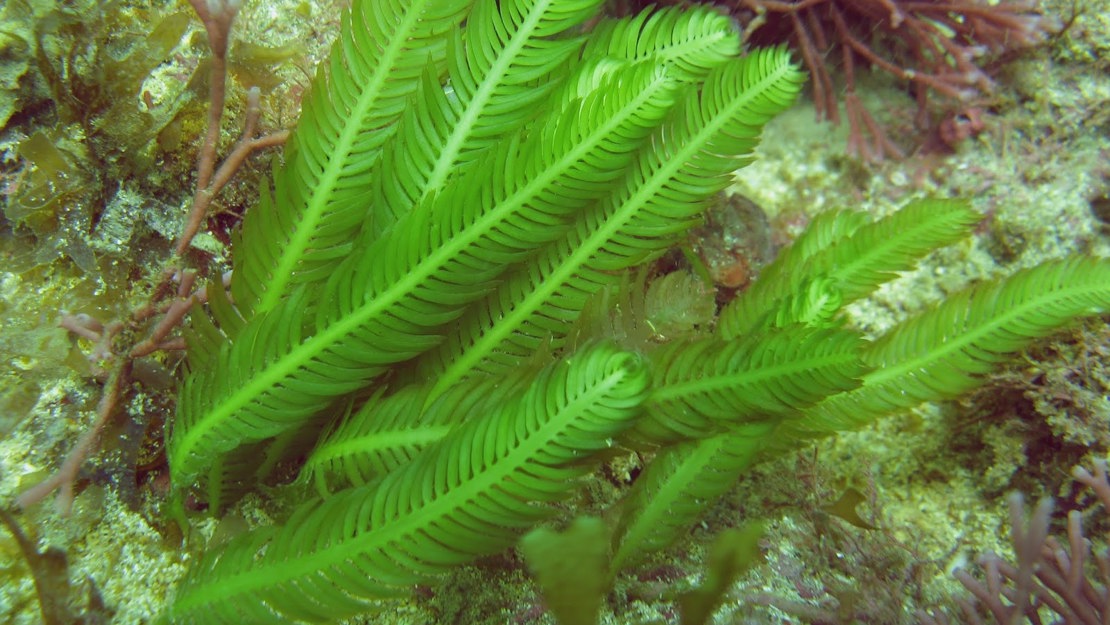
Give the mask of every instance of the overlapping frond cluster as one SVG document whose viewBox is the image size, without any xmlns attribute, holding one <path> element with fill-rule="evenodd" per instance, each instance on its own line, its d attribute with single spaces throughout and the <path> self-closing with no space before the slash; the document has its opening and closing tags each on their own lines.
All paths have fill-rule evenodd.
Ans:
<svg viewBox="0 0 1110 625">
<path fill-rule="evenodd" d="M 871 223 L 859 215 L 843 211 L 821 218 L 771 265 L 756 284 L 721 312 L 714 337 L 698 341 L 720 341 L 719 351 L 675 371 L 673 365 L 687 355 L 670 347 L 660 351 L 662 365 L 646 407 L 652 418 L 641 420 L 638 430 L 651 437 L 682 434 L 648 465 L 630 491 L 614 537 L 614 567 L 624 566 L 676 540 L 704 510 L 704 503 L 723 496 L 752 463 L 794 450 L 814 439 L 859 428 L 885 415 L 926 402 L 953 398 L 981 384 L 993 366 L 1076 317 L 1110 311 L 1110 260 L 1080 257 L 1055 261 L 956 293 L 940 304 L 898 324 L 872 342 L 843 327 L 842 306 L 859 299 L 893 277 L 890 270 L 907 268 L 931 250 L 966 236 L 978 218 L 963 202 L 929 200 L 912 202 L 891 216 Z M 707 391 L 726 361 L 738 357 L 749 361 L 728 365 L 738 388 L 751 388 L 743 398 Z M 801 353 L 815 362 L 788 376 L 776 378 Z M 794 292 L 769 284 L 760 285 L 767 275 L 783 281 L 791 274 Z M 706 426 L 729 414 L 728 425 L 703 436 Z M 679 419 L 662 417 L 660 402 L 683 403 L 669 412 Z M 761 312 L 752 322 L 737 318 L 738 311 Z M 751 407 L 749 397 L 766 393 L 773 397 Z M 816 339 L 821 347 L 798 349 L 797 345 Z M 709 352 L 703 343 L 692 354 Z"/>
<path fill-rule="evenodd" d="M 462 28 L 460 14 L 418 4 L 393 6 L 391 21 L 407 24 L 417 12 L 420 22 L 396 34 L 360 23 L 387 17 L 354 6 L 347 30 L 369 29 L 369 35 L 344 33 L 320 90 L 330 89 L 331 105 L 344 111 L 369 97 L 357 89 L 375 89 L 378 65 L 363 68 L 349 58 L 364 47 L 388 48 L 417 30 L 443 39 L 450 68 L 440 84 L 435 55 L 419 76 L 402 73 L 413 84 L 406 107 L 396 107 L 392 132 L 372 121 L 374 137 L 389 134 L 380 150 L 350 128 L 360 117 L 330 133 L 313 125 L 337 126 L 344 116 L 322 112 L 299 130 L 288 171 L 311 144 L 314 155 L 348 151 L 347 163 L 370 178 L 335 179 L 335 191 L 320 190 L 330 169 L 311 157 L 323 180 L 301 180 L 302 192 L 279 194 L 280 202 L 258 208 L 282 214 L 272 231 L 253 231 L 247 222 L 235 254 L 250 257 L 278 254 L 264 276 L 248 271 L 234 281 L 256 281 L 251 294 L 233 288 L 234 306 L 219 293 L 212 293 L 215 325 L 199 320 L 191 342 L 190 373 L 183 386 L 168 453 L 178 485 L 207 481 L 209 504 L 219 508 L 228 487 L 256 479 L 228 469 L 227 462 L 245 448 L 325 423 L 328 404 L 373 384 L 394 366 L 440 349 L 426 360 L 447 370 L 465 355 L 468 369 L 505 344 L 533 342 L 555 330 L 550 323 L 570 322 L 580 302 L 609 281 L 613 271 L 636 264 L 665 249 L 698 214 L 704 201 L 727 184 L 727 175 L 748 157 L 763 122 L 792 101 L 802 77 L 781 49 L 734 58 L 740 42 L 728 19 L 709 11 L 667 11 L 640 20 L 640 28 L 602 28 L 600 38 L 623 37 L 631 41 L 602 44 L 615 55 L 582 58 L 580 27 L 600 1 L 550 2 L 520 0 L 475 8 Z M 319 206 L 335 206 L 342 191 L 381 179 L 409 180 L 360 209 L 358 219 L 329 216 L 325 224 L 302 214 L 302 194 L 320 194 Z M 311 264 L 296 244 L 275 249 L 274 238 L 290 241 L 310 238 Z M 535 106 L 528 89 L 554 93 L 542 108 Z M 369 224 L 389 223 L 381 237 L 350 225 Z M 465 45 L 468 37 L 482 37 L 480 53 Z M 349 145 L 369 148 L 356 156 L 342 140 L 353 132 Z M 348 241 L 322 246 L 322 238 L 337 239 L 344 231 Z M 452 382 L 466 376 L 458 367 L 445 376 Z M 426 26 L 426 20 L 447 20 L 451 25 Z"/>
<path fill-rule="evenodd" d="M 255 530 L 205 555 L 183 583 L 167 618 L 176 623 L 321 622 L 353 615 L 475 558 L 502 549 L 551 513 L 603 451 L 619 445 L 658 451 L 627 500 L 615 532 L 613 572 L 676 537 L 751 461 L 843 427 L 853 427 L 890 406 L 889 385 L 911 386 L 914 401 L 945 396 L 920 373 L 954 366 L 953 379 L 973 379 L 982 367 L 1073 316 L 1110 305 L 1106 261 L 1071 262 L 999 286 L 988 297 L 1021 312 L 1003 316 L 971 294 L 873 344 L 843 325 L 841 305 L 860 298 L 934 248 L 964 236 L 977 218 L 962 202 L 921 201 L 877 223 L 850 212 L 823 218 L 711 327 L 687 328 L 661 349 L 589 334 L 589 327 L 651 328 L 650 320 L 589 324 L 579 318 L 616 289 L 644 289 L 613 299 L 636 304 L 602 314 L 638 314 L 651 309 L 646 282 L 621 276 L 670 247 L 749 159 L 763 125 L 796 98 L 804 78 L 782 48 L 739 54 L 739 36 L 728 17 L 706 8 L 666 9 L 586 26 L 602 0 L 475 0 L 474 4 L 434 0 L 355 0 L 326 69 L 320 72 L 285 162 L 235 242 L 236 270 L 230 297 L 219 284 L 209 288 L 209 315 L 197 314 L 168 454 L 177 493 L 193 489 L 216 513 L 283 463 L 303 462 L 302 481 L 315 481 L 320 495 L 304 503 L 282 527 Z M 851 423 L 832 413 L 839 401 L 859 406 Z"/>
<path fill-rule="evenodd" d="M 295 526 L 319 525 L 301 554 L 283 551 L 286 538 L 254 535 L 210 559 L 180 592 L 173 618 L 185 621 L 215 602 L 240 615 L 319 619 L 327 610 L 285 600 L 284 584 L 306 587 L 332 565 L 366 572 L 363 556 L 383 567 L 375 581 L 342 574 L 332 580 L 349 600 L 336 602 L 350 608 L 502 545 L 545 513 L 528 502 L 553 500 L 568 491 L 593 449 L 610 446 L 640 411 L 651 380 L 643 356 L 600 342 L 558 364 L 520 367 L 524 353 L 546 338 L 555 352 L 585 299 L 619 277 L 616 273 L 665 251 L 749 157 L 763 123 L 794 100 L 803 76 L 781 48 L 739 57 L 739 37 L 728 17 L 707 9 L 670 9 L 584 29 L 601 0 L 478 2 L 470 11 L 460 3 L 412 2 L 354 3 L 331 59 L 318 78 L 284 166 L 275 171 L 275 194 L 265 196 L 235 244 L 236 270 L 231 296 L 211 287 L 210 317 L 198 316 L 190 341 L 189 367 L 167 451 L 179 491 L 195 485 L 212 510 L 220 510 L 283 459 L 294 458 L 323 433 L 361 455 L 390 428 L 398 445 L 376 445 L 384 454 L 360 466 L 324 443 L 307 464 L 316 471 L 344 466 L 323 515 L 295 519 Z M 437 513 L 463 528 L 488 523 L 487 540 L 462 548 L 461 537 L 443 539 L 446 550 L 421 575 L 395 543 L 341 542 L 371 530 L 382 537 L 392 522 L 424 536 Z M 587 421 L 552 449 L 550 422 L 564 415 Z M 373 489 L 388 498 L 386 509 L 357 511 Z M 519 478 L 495 458 L 542 466 Z M 370 400 L 348 417 L 339 407 L 369 393 Z M 237 598 L 269 593 L 264 606 L 244 607 Z M 480 371 L 507 374 L 493 384 L 477 378 Z M 616 392 L 615 383 L 635 379 L 633 390 Z M 265 546 L 268 562 L 245 555 Z M 467 402 L 476 391 L 497 401 Z M 341 508 L 359 523 L 337 522 Z M 471 482 L 481 495 L 462 495 Z M 389 508 L 404 499 L 408 512 Z"/>
</svg>

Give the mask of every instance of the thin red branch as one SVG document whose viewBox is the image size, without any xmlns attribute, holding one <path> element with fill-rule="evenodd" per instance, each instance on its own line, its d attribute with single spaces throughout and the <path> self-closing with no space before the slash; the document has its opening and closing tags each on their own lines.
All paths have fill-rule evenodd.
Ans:
<svg viewBox="0 0 1110 625">
<path fill-rule="evenodd" d="M 842 52 L 843 91 L 839 96 L 845 100 L 846 109 L 856 105 L 846 101 L 854 92 L 853 66 L 865 65 L 876 68 L 912 85 L 917 100 L 919 128 L 931 125 L 927 105 L 930 90 L 962 102 L 993 91 L 993 82 L 977 61 L 989 50 L 999 54 L 1038 43 L 1060 27 L 1054 20 L 1035 13 L 1031 3 L 1005 2 L 990 4 L 985 0 L 910 1 L 896 0 L 735 0 L 738 7 L 755 14 L 745 33 L 755 44 L 773 43 L 789 36 L 812 75 L 815 108 L 819 119 L 836 120 L 837 98 L 830 61 L 839 47 Z M 860 133 L 874 135 L 872 155 L 899 153 L 867 112 L 846 110 L 854 147 L 869 142 Z"/>
<path fill-rule="evenodd" d="M 160 318 L 146 338 L 132 346 L 125 355 L 114 357 L 111 347 L 112 340 L 125 326 L 118 321 L 104 327 L 92 317 L 63 315 L 59 325 L 71 332 L 96 342 L 92 356 L 98 360 L 115 361 L 108 375 L 92 426 L 81 436 L 54 475 L 18 495 L 16 503 L 21 509 L 33 505 L 58 490 L 58 510 L 65 515 L 72 505 L 74 484 L 81 466 L 95 448 L 101 432 L 110 420 L 131 380 L 133 360 L 159 350 L 180 350 L 186 348 L 183 338 L 169 336 L 182 322 L 195 301 L 204 301 L 204 294 L 195 292 L 195 272 L 184 272 L 172 268 L 166 270 L 145 304 L 132 312 L 130 321 L 133 327 L 161 314 Z M 238 0 L 189 0 L 205 27 L 213 54 L 210 85 L 210 103 L 207 132 L 199 150 L 197 170 L 197 186 L 188 220 L 175 245 L 175 257 L 183 256 L 202 223 L 213 198 L 225 186 L 249 155 L 257 150 L 283 144 L 288 136 L 286 131 L 255 137 L 261 110 L 258 88 L 249 89 L 243 132 L 228 156 L 216 167 L 217 153 L 226 89 L 226 57 L 231 26 L 239 6 Z M 164 300 L 176 293 L 176 298 L 166 306 Z"/>
<path fill-rule="evenodd" d="M 172 331 L 179 326 L 191 308 L 195 298 L 191 295 L 186 298 L 174 301 L 146 339 L 135 345 L 129 353 L 129 358 L 137 358 L 148 355 L 158 350 L 160 345 Z"/>
<path fill-rule="evenodd" d="M 284 144 L 289 135 L 288 131 L 280 131 L 260 137 L 253 137 L 260 113 L 258 88 L 254 87 L 248 90 L 248 104 L 243 133 L 235 145 L 216 171 L 210 171 L 204 176 L 198 175 L 198 185 L 203 181 L 204 187 L 198 186 L 187 221 L 175 247 L 175 254 L 181 256 L 187 251 L 193 239 L 203 224 L 212 201 L 254 151 Z M 215 143 L 209 143 L 207 137 L 201 151 L 215 153 Z"/>
<path fill-rule="evenodd" d="M 84 433 L 70 451 L 63 463 L 52 476 L 20 494 L 16 499 L 16 505 L 24 510 L 44 499 L 55 490 L 59 491 L 56 503 L 57 512 L 64 516 L 69 514 L 74 498 L 73 487 L 81 467 L 88 456 L 95 447 L 103 430 L 110 421 L 121 395 L 123 387 L 130 383 L 131 361 L 126 359 L 113 371 L 104 387 L 93 424 Z"/>
</svg>

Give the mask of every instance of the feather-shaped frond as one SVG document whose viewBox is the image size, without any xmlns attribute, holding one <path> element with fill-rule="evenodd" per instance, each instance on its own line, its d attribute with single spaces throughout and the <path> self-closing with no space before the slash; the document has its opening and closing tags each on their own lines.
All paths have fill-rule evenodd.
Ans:
<svg viewBox="0 0 1110 625">
<path fill-rule="evenodd" d="M 477 370 L 493 373 L 508 370 L 550 338 L 556 347 L 564 341 L 570 326 L 592 294 L 618 279 L 613 272 L 631 267 L 662 251 L 698 218 L 706 200 L 728 185 L 728 175 L 748 161 L 763 124 L 773 115 L 790 105 L 802 86 L 803 74 L 793 65 L 785 49 L 761 50 L 712 71 L 701 89 L 690 88 L 670 119 L 652 138 L 652 149 L 645 151 L 610 195 L 581 214 L 568 234 L 547 247 L 535 260 L 511 277 L 479 305 L 471 309 L 445 344 L 425 359 L 428 372 L 440 380 L 437 392 Z"/>
<path fill-rule="evenodd" d="M 356 0 L 342 18 L 342 28 L 328 61 L 322 64 L 305 101 L 298 125 L 285 149 L 285 163 L 274 171 L 274 194 L 263 189 L 259 204 L 247 213 L 234 246 L 234 300 L 242 310 L 264 312 L 276 306 L 298 283 L 322 279 L 333 268 L 356 235 L 367 211 L 364 190 L 383 143 L 392 134 L 395 122 L 417 85 L 417 79 L 429 62 L 443 67 L 449 34 L 464 18 L 471 3 L 467 0 Z"/>
<path fill-rule="evenodd" d="M 647 9 L 636 17 L 619 20 L 604 20 L 590 32 L 586 49 L 581 52 L 572 72 L 555 91 L 547 106 L 557 109 L 565 108 L 603 88 L 614 88 L 614 83 L 609 79 L 614 73 L 625 71 L 631 63 L 666 68 L 668 75 L 680 82 L 690 83 L 702 80 L 710 70 L 736 57 L 740 49 L 739 35 L 726 18 L 707 6 L 668 7 L 657 10 Z"/>
<path fill-rule="evenodd" d="M 984 383 L 984 375 L 1012 353 L 1053 332 L 1077 317 L 1110 311 L 1110 259 L 1076 258 L 1062 261 L 1052 261 L 1004 279 L 981 284 L 952 295 L 939 306 L 895 326 L 865 351 L 864 360 L 874 367 L 858 389 L 832 396 L 806 412 L 802 419 L 786 423 L 774 439 L 784 445 L 798 444 L 794 441 L 859 428 L 878 417 L 923 402 L 952 398 Z"/>
<path fill-rule="evenodd" d="M 681 443 L 662 449 L 638 477 L 631 490 L 622 503 L 620 516 L 614 536 L 614 555 L 612 561 L 612 573 L 617 573 L 638 559 L 665 548 L 684 535 L 710 504 L 729 491 L 746 468 L 751 465 L 767 438 L 774 429 L 775 419 L 739 425 L 727 432 L 704 439 Z"/>
<path fill-rule="evenodd" d="M 393 228 L 390 235 L 349 259 L 315 296 L 321 302 L 315 323 L 306 327 L 304 301 L 299 299 L 248 322 L 233 345 L 225 345 L 207 370 L 191 372 L 180 394 L 177 426 L 169 442 L 170 458 L 179 484 L 187 484 L 207 462 L 208 455 L 276 435 L 301 423 L 331 399 L 359 388 L 384 371 L 384 366 L 411 358 L 441 341 L 440 327 L 461 313 L 463 306 L 488 291 L 503 271 L 564 230 L 570 212 L 605 191 L 673 103 L 674 85 L 663 68 L 637 67 L 615 78 L 624 88 L 600 92 L 584 101 L 571 120 L 552 112 L 529 138 L 505 142 L 470 167 L 447 190 L 424 201 Z"/>
<path fill-rule="evenodd" d="M 238 334 L 234 343 L 215 343 L 216 351 L 206 357 L 203 368 L 192 368 L 180 387 L 178 395 L 178 409 L 168 437 L 170 449 L 185 447 L 187 454 L 175 456 L 170 452 L 171 460 L 174 470 L 183 472 L 181 485 L 189 483 L 207 461 L 219 454 L 239 445 L 253 428 L 249 424 L 232 423 L 230 427 L 245 428 L 244 432 L 225 437 L 219 432 L 209 435 L 203 431 L 205 411 L 216 397 L 229 395 L 240 389 L 247 371 L 230 362 L 234 346 L 248 346 L 255 351 L 255 357 L 270 360 L 274 355 L 274 340 L 287 345 L 300 343 L 305 321 L 304 288 L 296 292 L 288 305 L 254 319 Z M 261 440 L 277 433 L 276 431 L 252 440 Z M 347 392 L 357 388 L 348 386 Z M 194 456 L 194 460 L 185 460 L 189 456 Z M 186 437 L 196 437 L 188 442 Z"/>
<path fill-rule="evenodd" d="M 725 13 L 705 5 L 662 7 L 656 10 L 646 10 L 629 19 L 604 19 L 596 25 L 582 54 L 583 59 L 607 57 L 635 62 L 646 62 L 671 65 L 673 75 L 685 82 L 696 82 L 704 79 L 710 70 L 739 55 L 741 45 L 739 33 L 731 18 Z"/>
<path fill-rule="evenodd" d="M 344 490 L 323 501 L 304 504 L 282 530 L 250 533 L 204 558 L 179 589 L 169 617 L 176 623 L 275 623 L 293 620 L 313 622 L 337 620 L 363 611 L 373 599 L 404 594 L 412 584 L 429 581 L 454 566 L 505 548 L 530 526 L 551 513 L 548 504 L 566 497 L 590 466 L 582 460 L 612 444 L 639 411 L 651 378 L 641 358 L 603 343 L 543 369 L 526 391 L 504 401 L 498 410 L 477 415 L 376 484 Z"/>
<path fill-rule="evenodd" d="M 391 226 L 427 194 L 439 190 L 460 165 L 476 160 L 477 155 L 536 115 L 539 105 L 559 83 L 552 76 L 569 72 L 569 61 L 582 45 L 581 38 L 563 36 L 595 13 L 602 0 L 478 0 L 463 29 L 457 29 L 448 53 L 448 74 L 444 85 L 437 73 L 425 73 L 411 106 L 398 123 L 398 131 L 384 148 L 381 167 L 376 172 L 369 201 L 374 215 L 359 244 L 367 244 Z"/>
<path fill-rule="evenodd" d="M 929 199 L 911 202 L 893 214 L 870 224 L 856 227 L 851 217 L 844 222 L 854 230 L 849 236 L 809 236 L 799 253 L 789 253 L 772 263 L 756 283 L 722 311 L 718 324 L 718 332 L 724 339 L 738 336 L 765 322 L 764 318 L 780 299 L 797 290 L 804 278 L 820 275 L 833 279 L 845 305 L 857 300 L 896 276 L 895 272 L 911 268 L 916 261 L 937 248 L 954 242 L 967 235 L 980 218 L 964 201 Z M 819 230 L 818 234 L 845 230 L 838 220 L 830 223 L 832 228 Z"/>
<path fill-rule="evenodd" d="M 860 228 L 872 222 L 871 216 L 867 212 L 850 210 L 832 210 L 817 214 L 790 245 L 780 250 L 774 260 L 759 271 L 758 280 L 774 283 L 785 280 L 789 282 L 793 273 L 804 267 L 807 260 L 848 238 Z M 750 288 L 758 288 L 754 285 Z"/>
<path fill-rule="evenodd" d="M 687 342 L 673 342 L 651 354 L 654 372 L 653 389 L 644 415 L 628 435 L 634 440 L 664 445 L 687 438 L 700 438 L 741 423 L 795 413 L 831 395 L 855 388 L 866 369 L 861 358 L 863 341 L 857 334 L 844 330 L 813 329 L 797 326 L 735 341 L 708 338 Z"/>
</svg>

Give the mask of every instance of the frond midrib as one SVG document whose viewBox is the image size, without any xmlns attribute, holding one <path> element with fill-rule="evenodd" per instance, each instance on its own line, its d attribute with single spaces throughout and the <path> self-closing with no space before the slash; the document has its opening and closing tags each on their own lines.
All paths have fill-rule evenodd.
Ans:
<svg viewBox="0 0 1110 625">
<path fill-rule="evenodd" d="M 411 427 L 375 432 L 354 437 L 343 438 L 338 441 L 328 443 L 314 450 L 304 467 L 309 469 L 337 461 L 346 461 L 353 457 L 365 456 L 379 450 L 410 446 L 424 447 L 445 437 L 452 428 L 452 425 L 415 425 Z"/>
<path fill-rule="evenodd" d="M 424 189 L 439 189 L 446 181 L 477 121 L 501 80 L 505 76 L 520 52 L 531 38 L 532 33 L 542 18 L 547 7 L 554 0 L 544 0 L 535 4 L 532 12 L 516 31 L 502 53 L 483 78 L 481 85 L 475 92 L 463 113 L 459 118 L 437 157 L 435 167 L 429 176 Z"/>
<path fill-rule="evenodd" d="M 859 356 L 851 351 L 837 351 L 818 356 L 808 353 L 798 354 L 800 360 L 776 363 L 769 366 L 757 362 L 744 370 L 721 373 L 715 373 L 677 382 L 662 380 L 650 395 L 653 402 L 680 401 L 688 397 L 752 386 L 769 380 L 780 379 L 791 379 L 799 373 L 809 373 L 816 369 L 820 369 L 839 364 L 846 365 L 855 362 Z"/>
<path fill-rule="evenodd" d="M 663 62 L 672 62 L 677 59 L 681 59 L 709 49 L 713 49 L 721 40 L 733 37 L 732 33 L 721 31 L 712 31 L 711 36 L 693 36 L 683 39 L 680 43 L 664 48 L 660 58 Z"/>
<path fill-rule="evenodd" d="M 893 364 L 883 364 L 864 376 L 864 386 L 860 391 L 866 388 L 881 385 L 892 379 L 907 375 L 909 371 L 922 369 L 978 343 L 985 337 L 1007 327 L 1017 319 L 1030 314 L 1057 301 L 1072 299 L 1088 299 L 1099 293 L 1110 293 L 1110 287 L 1094 283 L 1085 283 L 1042 292 L 1006 310 L 1003 314 L 991 316 L 977 324 L 979 327 L 961 333 L 952 340 L 946 340 L 943 344 L 933 347 L 916 357 Z M 968 297 L 969 310 L 975 310 L 975 299 Z"/>
<path fill-rule="evenodd" d="M 872 271 L 879 271 L 876 261 L 896 255 L 891 252 L 905 246 L 905 242 L 922 238 L 924 233 L 939 231 L 947 232 L 946 228 L 952 229 L 951 238 L 956 239 L 964 234 L 958 226 L 960 218 L 964 215 L 951 210 L 942 211 L 938 210 L 933 218 L 926 217 L 922 220 L 914 223 L 908 228 L 898 231 L 891 236 L 883 237 L 878 241 L 869 239 L 867 248 L 854 255 L 850 260 L 838 264 L 833 271 L 835 278 L 840 282 L 852 284 L 857 276 Z M 874 227 L 881 226 L 883 222 L 875 222 L 860 229 L 866 232 L 869 226 Z M 912 204 L 901 210 L 911 210 L 918 204 Z M 901 213 L 895 213 L 889 219 L 897 217 Z M 934 249 L 941 246 L 935 244 Z M 971 214 L 968 208 L 966 214 Z M 849 242 L 854 237 L 849 237 Z"/>
</svg>

